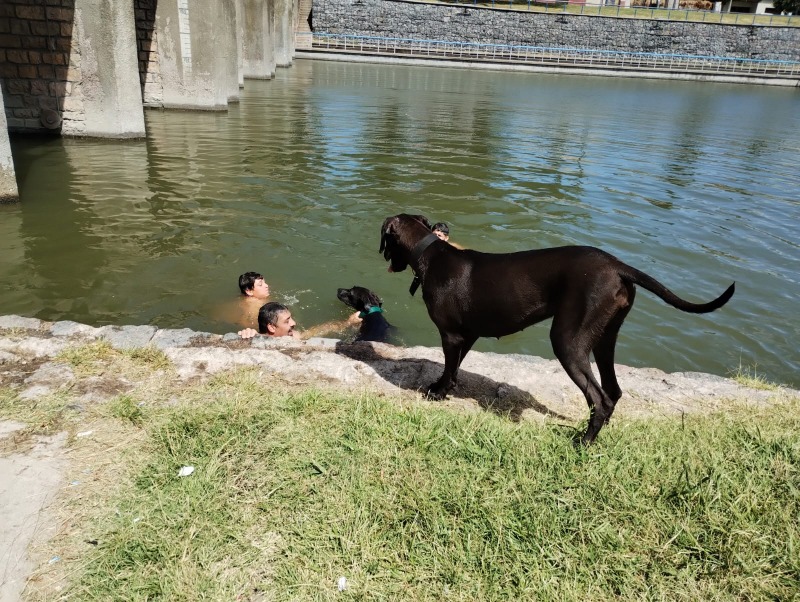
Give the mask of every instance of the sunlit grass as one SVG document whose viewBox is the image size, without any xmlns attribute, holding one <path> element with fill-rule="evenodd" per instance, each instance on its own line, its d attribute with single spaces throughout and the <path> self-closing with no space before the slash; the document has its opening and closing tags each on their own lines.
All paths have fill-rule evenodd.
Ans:
<svg viewBox="0 0 800 602">
<path fill-rule="evenodd" d="M 69 365 L 78 377 L 95 376 L 110 371 L 122 374 L 130 373 L 132 368 L 137 368 L 141 371 L 148 372 L 171 369 L 172 364 L 163 351 L 153 346 L 149 346 L 127 350 L 118 350 L 106 341 L 97 341 L 83 345 L 67 348 L 57 355 L 56 359 Z"/>
<path fill-rule="evenodd" d="M 186 390 L 175 406 L 158 406 L 157 399 L 117 398 L 113 412 L 128 429 L 144 428 L 149 437 L 139 448 L 126 450 L 126 463 L 134 468 L 132 485 L 119 497 L 106 501 L 107 511 L 98 524 L 86 528 L 103 543 L 88 552 L 84 570 L 75 575 L 68 599 L 91 600 L 137 599 L 406 600 L 610 600 L 791 599 L 800 589 L 800 485 L 800 401 L 790 400 L 767 409 L 735 409 L 724 415 L 611 423 L 593 448 L 577 452 L 572 446 L 572 429 L 529 423 L 514 423 L 489 413 L 461 413 L 363 395 L 344 395 L 308 390 L 297 393 L 283 391 L 246 370 Z M 176 476 L 184 464 L 196 467 L 191 477 Z M 338 578 L 347 578 L 347 591 L 338 592 Z"/>
<path fill-rule="evenodd" d="M 733 380 L 742 386 L 758 390 L 775 391 L 781 389 L 779 385 L 768 380 L 763 374 L 759 374 L 755 365 L 751 366 L 744 366 L 740 365 L 738 369 L 732 375 Z"/>
</svg>

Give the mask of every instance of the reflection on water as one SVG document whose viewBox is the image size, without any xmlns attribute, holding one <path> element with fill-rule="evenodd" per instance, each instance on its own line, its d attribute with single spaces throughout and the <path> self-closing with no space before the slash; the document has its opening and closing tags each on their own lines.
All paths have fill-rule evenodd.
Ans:
<svg viewBox="0 0 800 602">
<path fill-rule="evenodd" d="M 682 296 L 695 301 L 710 300 L 736 279 L 737 295 L 722 311 L 704 317 L 682 314 L 646 293 L 640 294 L 620 338 L 617 361 L 633 365 L 653 365 L 669 371 L 698 370 L 723 374 L 741 365 L 757 364 L 759 372 L 774 380 L 799 385 L 796 318 L 799 202 L 796 158 L 800 149 L 800 102 L 795 91 L 755 87 L 302 61 L 270 81 L 247 81 L 241 101 L 226 113 L 148 111 L 146 141 L 115 141 L 13 139 L 22 204 L 0 208 L 0 308 L 7 313 L 91 323 L 145 323 L 223 332 L 233 327 L 218 320 L 216 308 L 235 297 L 237 274 L 253 269 L 266 274 L 276 299 L 291 303 L 301 326 L 343 317 L 348 310 L 335 299 L 335 288 L 357 284 L 376 290 L 407 344 L 439 344 L 420 297 L 408 297 L 411 273 L 389 274 L 378 251 L 378 229 L 386 216 L 406 210 L 451 223 L 453 239 L 469 247 L 496 252 L 565 244 L 596 244 L 658 278 Z M 480 341 L 477 349 L 551 356 L 546 324 L 499 341 Z"/>
</svg>

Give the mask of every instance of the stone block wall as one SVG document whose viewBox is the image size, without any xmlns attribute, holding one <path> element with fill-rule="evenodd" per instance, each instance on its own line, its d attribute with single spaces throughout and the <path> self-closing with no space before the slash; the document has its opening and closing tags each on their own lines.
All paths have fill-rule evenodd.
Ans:
<svg viewBox="0 0 800 602">
<path fill-rule="evenodd" d="M 163 89 L 160 70 L 157 34 L 155 25 L 157 0 L 134 0 L 136 31 L 140 81 L 143 103 L 148 106 L 160 106 L 163 102 Z"/>
<path fill-rule="evenodd" d="M 549 13 L 539 13 L 456 5 L 428 4 L 404 0 L 313 0 L 313 27 L 315 32 L 327 33 L 517 45 L 596 49 L 630 52 L 645 52 L 687 54 L 741 58 L 800 61 L 800 27 L 734 25 Z"/>
<path fill-rule="evenodd" d="M 74 0 L 1 0 L 0 5 L 0 73 L 9 130 L 42 131 L 60 131 L 64 112 L 64 101 L 74 83 L 79 80 L 74 71 L 70 70 L 70 53 L 72 48 Z"/>
</svg>

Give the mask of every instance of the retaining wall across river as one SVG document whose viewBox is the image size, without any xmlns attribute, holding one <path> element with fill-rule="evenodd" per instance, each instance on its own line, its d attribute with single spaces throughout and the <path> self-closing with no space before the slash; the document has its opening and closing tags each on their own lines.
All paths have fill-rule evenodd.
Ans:
<svg viewBox="0 0 800 602">
<path fill-rule="evenodd" d="M 599 49 L 626 52 L 647 52 L 790 61 L 800 61 L 800 28 L 783 26 L 739 25 L 594 16 L 563 13 L 541 13 L 465 5 L 433 4 L 401 0 L 314 0 L 313 23 L 315 32 L 354 35 L 471 42 L 475 43 Z"/>
</svg>

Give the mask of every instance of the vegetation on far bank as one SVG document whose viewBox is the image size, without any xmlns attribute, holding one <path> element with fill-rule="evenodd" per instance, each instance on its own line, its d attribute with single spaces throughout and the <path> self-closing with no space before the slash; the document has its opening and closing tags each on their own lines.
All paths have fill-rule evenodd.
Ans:
<svg viewBox="0 0 800 602">
<path fill-rule="evenodd" d="M 731 407 L 725 414 L 631 421 L 614 419 L 591 448 L 575 450 L 571 439 L 580 425 L 517 423 L 491 413 L 448 410 L 419 400 L 390 399 L 374 393 L 344 393 L 284 387 L 253 370 L 230 373 L 204 383 L 176 384 L 161 352 L 120 353 L 101 345 L 63 354 L 62 360 L 90 376 L 106 371 L 135 376 L 141 385 L 104 403 L 77 409 L 67 393 L 23 403 L 10 388 L 0 391 L 0 416 L 24 419 L 25 407 L 35 423 L 94 429 L 93 434 L 71 439 L 71 455 L 81 482 L 64 504 L 70 527 L 48 545 L 61 562 L 42 568 L 28 589 L 28 599 L 52 599 L 54 592 L 44 586 L 48 570 L 59 572 L 70 600 L 312 600 L 341 599 L 433 600 L 791 599 L 800 593 L 800 400 L 787 398 L 768 407 Z M 190 477 L 177 476 L 182 466 L 195 467 Z"/>
</svg>

